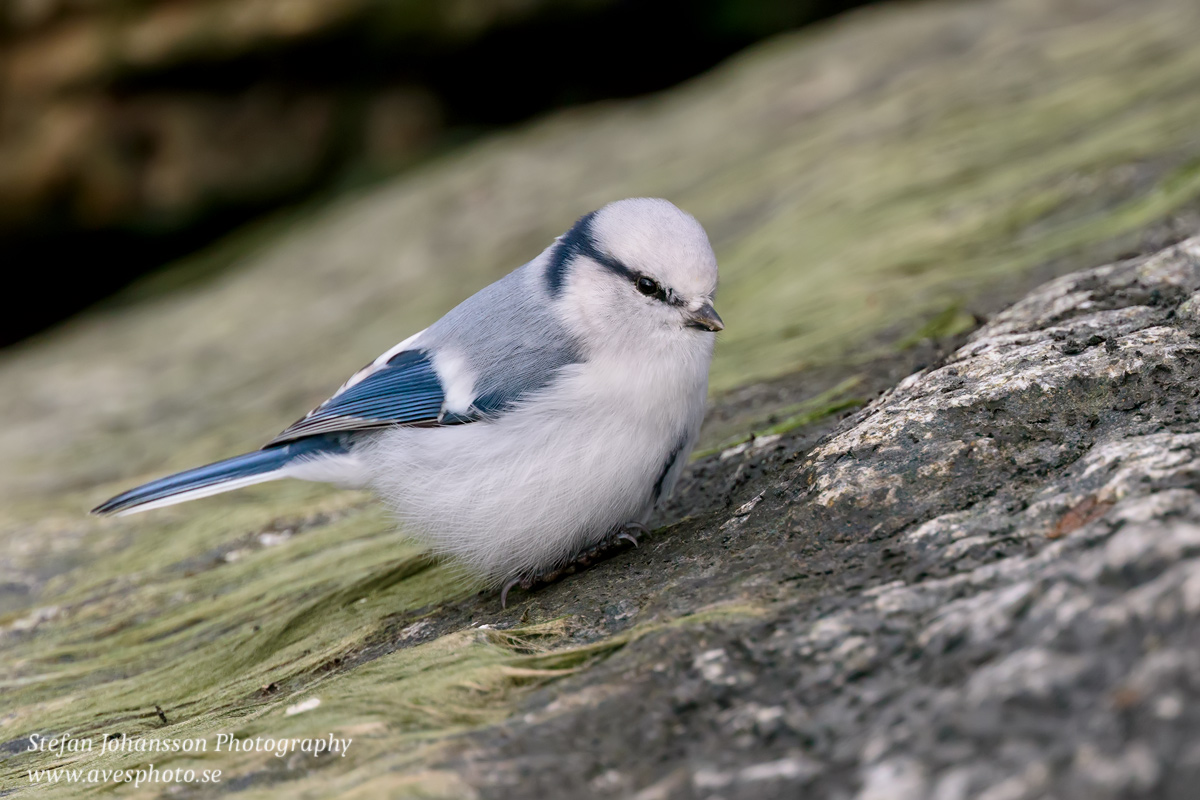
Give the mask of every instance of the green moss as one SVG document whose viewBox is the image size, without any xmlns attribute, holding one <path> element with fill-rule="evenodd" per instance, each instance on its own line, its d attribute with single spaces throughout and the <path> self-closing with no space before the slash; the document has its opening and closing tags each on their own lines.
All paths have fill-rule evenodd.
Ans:
<svg viewBox="0 0 1200 800">
<path fill-rule="evenodd" d="M 334 781 L 373 786 L 379 774 L 401 767 L 411 772 L 446 737 L 504 719 L 519 693 L 584 669 L 639 638 L 668 628 L 758 614 L 754 608 L 727 604 L 669 621 L 642 625 L 617 636 L 581 646 L 562 646 L 574 626 L 565 618 L 506 630 L 468 628 L 384 655 L 350 670 L 337 669 L 335 659 L 352 650 L 361 633 L 325 616 L 322 626 L 344 631 L 343 635 L 310 634 L 302 652 L 276 641 L 270 648 L 259 642 L 246 650 L 236 631 L 225 631 L 221 651 L 230 663 L 190 663 L 198 654 L 188 645 L 199 633 L 181 631 L 160 649 L 169 663 L 140 674 L 132 687 L 110 679 L 103 694 L 93 689 L 63 696 L 61 686 L 51 692 L 10 685 L 5 692 L 19 715 L 34 710 L 41 722 L 36 729 L 95 741 L 95 752 L 65 757 L 49 753 L 18 754 L 3 765 L 0 778 L 7 787 L 27 781 L 27 770 L 61 766 L 89 769 L 138 769 L 151 761 L 160 769 L 222 769 L 229 775 L 259 775 L 266 781 L 289 779 L 289 792 Z M 308 761 L 301 779 L 285 774 L 284 762 L 272 752 L 216 752 L 220 733 L 243 739 L 300 739 L 332 735 L 354 740 L 346 756 Z M 204 739 L 209 749 L 202 754 L 97 753 L 104 735 L 119 732 L 135 738 Z M 86 796 L 105 790 L 101 786 L 75 786 L 57 791 L 55 796 Z M 28 702 L 38 693 L 57 700 L 31 707 Z M 153 707 L 157 703 L 166 709 L 170 723 L 162 724 Z M 419 796 L 424 778 L 404 788 Z"/>
<path fill-rule="evenodd" d="M 865 404 L 865 400 L 851 395 L 852 390 L 861 384 L 863 378 L 856 376 L 847 379 L 830 389 L 802 402 L 773 411 L 770 420 L 762 421 L 752 427 L 752 432 L 728 439 L 717 445 L 697 450 L 693 453 L 692 460 L 709 456 L 759 438 L 784 434 L 827 418 L 833 415 Z"/>
<path fill-rule="evenodd" d="M 449 565 L 433 562 L 396 532 L 390 519 L 362 495 L 300 484 L 264 486 L 136 518 L 88 519 L 86 508 L 139 480 L 254 447 L 331 392 L 353 369 L 428 324 L 457 301 L 540 251 L 578 215 L 620 196 L 668 196 L 706 224 L 720 259 L 722 332 L 710 382 L 717 394 L 797 368 L 895 351 L 886 331 L 915 331 L 899 345 L 965 331 L 972 301 L 1049 267 L 1062 271 L 1102 263 L 1200 203 L 1200 50 L 1193 42 L 1198 10 L 1190 0 L 1153 0 L 1136 8 L 996 1 L 886 6 L 759 47 L 699 80 L 659 97 L 566 112 L 424 164 L 399 181 L 267 225 L 165 276 L 160 283 L 0 357 L 0 535 L 4 536 L 0 678 L 3 736 L 12 740 L 34 731 L 210 736 L 223 731 L 276 735 L 328 727 L 357 737 L 354 756 L 290 772 L 274 756 L 205 757 L 246 780 L 245 796 L 266 795 L 282 779 L 296 795 L 462 795 L 455 778 L 426 768 L 448 734 L 504 719 L 529 688 L 584 669 L 655 627 L 574 648 L 568 619 L 505 633 L 463 628 L 425 642 L 416 627 L 474 591 Z M 756 436 L 784 433 L 859 404 L 852 383 L 744 427 Z M 0 784 L 22 785 L 25 769 L 54 759 L 19 754 L 0 762 Z M 313 696 L 320 706 L 289 717 L 287 708 Z M 153 708 L 157 702 L 172 721 L 164 728 Z"/>
<path fill-rule="evenodd" d="M 958 303 L 949 306 L 935 315 L 911 334 L 901 339 L 896 345 L 898 349 L 908 349 L 924 341 L 930 340 L 947 339 L 971 330 L 977 325 L 977 321 L 973 315 L 964 311 Z"/>
</svg>

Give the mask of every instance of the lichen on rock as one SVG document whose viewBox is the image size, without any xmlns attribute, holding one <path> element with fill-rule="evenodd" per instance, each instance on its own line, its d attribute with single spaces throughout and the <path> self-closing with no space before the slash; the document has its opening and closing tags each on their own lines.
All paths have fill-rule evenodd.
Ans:
<svg viewBox="0 0 1200 800">
<path fill-rule="evenodd" d="M 521 796 L 514 775 L 561 742 L 590 742 L 570 766 L 539 769 L 538 785 L 562 796 L 607 795 L 603 787 L 658 787 L 658 796 L 789 797 L 800 791 L 821 797 L 1188 797 L 1197 775 L 1199 647 L 1195 632 L 1200 612 L 1200 329 L 1190 310 L 1200 289 L 1200 238 L 1152 256 L 1065 276 L 1042 287 L 994 319 L 947 359 L 902 381 L 759 491 L 751 507 L 714 513 L 707 525 L 730 531 L 721 559 L 740 563 L 745 594 L 771 598 L 754 621 L 732 621 L 620 656 L 554 696 L 619 687 L 619 696 L 534 724 L 512 721 L 503 742 L 478 735 L 450 765 L 463 770 L 492 797 Z M 664 748 L 682 738 L 682 752 L 663 765 Z"/>
</svg>

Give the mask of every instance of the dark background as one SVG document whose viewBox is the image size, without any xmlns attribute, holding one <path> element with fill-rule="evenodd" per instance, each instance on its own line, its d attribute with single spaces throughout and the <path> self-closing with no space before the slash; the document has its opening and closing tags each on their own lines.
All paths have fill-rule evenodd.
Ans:
<svg viewBox="0 0 1200 800">
<path fill-rule="evenodd" d="M 563 106 L 654 92 L 696 75 L 759 39 L 827 17 L 870 0 L 493 0 L 482 2 L 435 0 L 316 0 L 287 3 L 282 0 L 0 0 L 0 257 L 13 292 L 0 319 L 0 347 L 17 342 L 119 291 L 140 276 L 198 250 L 240 226 L 282 208 L 370 184 L 488 132 Z"/>
</svg>

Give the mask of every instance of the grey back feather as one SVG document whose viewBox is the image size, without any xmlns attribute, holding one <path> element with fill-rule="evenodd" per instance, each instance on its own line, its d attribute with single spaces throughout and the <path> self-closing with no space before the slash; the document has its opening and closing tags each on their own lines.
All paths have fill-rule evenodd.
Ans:
<svg viewBox="0 0 1200 800">
<path fill-rule="evenodd" d="M 463 301 L 434 324 L 358 372 L 333 396 L 267 443 L 268 448 L 317 434 L 374 430 L 399 425 L 459 424 L 492 418 L 513 408 L 519 401 L 552 382 L 562 367 L 584 360 L 582 346 L 555 314 L 544 278 L 546 260 L 552 249 Z"/>
<path fill-rule="evenodd" d="M 562 366 L 583 361 L 584 355 L 582 345 L 556 316 L 542 276 L 546 258 L 544 254 L 466 299 L 423 333 L 415 346 L 436 352 L 453 352 L 462 358 L 468 371 L 475 377 L 473 409 L 486 416 L 506 410 L 521 397 L 550 383 Z"/>
</svg>

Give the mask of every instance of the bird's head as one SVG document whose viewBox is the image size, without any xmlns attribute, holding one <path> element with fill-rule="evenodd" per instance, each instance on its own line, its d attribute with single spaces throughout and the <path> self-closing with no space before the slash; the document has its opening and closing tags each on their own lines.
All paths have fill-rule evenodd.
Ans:
<svg viewBox="0 0 1200 800">
<path fill-rule="evenodd" d="M 545 275 L 549 293 L 566 308 L 573 327 L 598 337 L 686 340 L 699 336 L 711 344 L 712 334 L 725 326 L 712 305 L 718 277 L 717 262 L 704 230 L 694 218 L 664 199 L 634 198 L 614 202 L 580 219 L 550 250 Z"/>
</svg>

